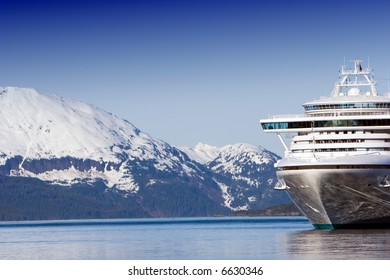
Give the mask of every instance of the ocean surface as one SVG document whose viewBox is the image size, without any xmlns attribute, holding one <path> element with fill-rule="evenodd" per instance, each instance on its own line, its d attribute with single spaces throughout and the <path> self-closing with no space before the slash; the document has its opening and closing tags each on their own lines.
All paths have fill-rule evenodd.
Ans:
<svg viewBox="0 0 390 280">
<path fill-rule="evenodd" d="M 97 260 L 117 260 L 126 259 L 133 260 L 164 259 L 168 260 L 177 259 L 181 260 L 234 259 L 244 260 L 249 259 L 276 260 L 303 259 L 317 260 L 330 259 L 390 259 L 390 230 L 315 230 L 304 217 L 230 217 L 228 218 L 191 218 L 155 219 L 86 220 L 21 222 L 0 222 L 0 259 L 23 260 L 41 259 L 46 260 Z"/>
</svg>

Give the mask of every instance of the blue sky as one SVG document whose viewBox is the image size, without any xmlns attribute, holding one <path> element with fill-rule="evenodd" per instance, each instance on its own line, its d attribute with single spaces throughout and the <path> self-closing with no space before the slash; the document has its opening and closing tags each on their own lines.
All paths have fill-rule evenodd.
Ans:
<svg viewBox="0 0 390 280">
<path fill-rule="evenodd" d="M 301 103 L 329 94 L 338 76 L 338 70 L 343 61 L 358 58 L 367 62 L 368 57 L 378 79 L 380 92 L 388 91 L 386 77 L 390 71 L 390 18 L 387 14 L 390 4 L 380 1 L 361 2 L 355 1 L 249 1 L 210 0 L 156 1 L 19 1 L 1 0 L 0 5 L 0 86 L 30 87 L 93 104 L 126 119 L 142 130 L 173 145 L 193 146 L 199 142 L 219 146 L 241 142 L 261 145 L 280 154 L 282 147 L 276 136 L 262 133 L 258 120 L 276 114 L 302 113 Z"/>
</svg>

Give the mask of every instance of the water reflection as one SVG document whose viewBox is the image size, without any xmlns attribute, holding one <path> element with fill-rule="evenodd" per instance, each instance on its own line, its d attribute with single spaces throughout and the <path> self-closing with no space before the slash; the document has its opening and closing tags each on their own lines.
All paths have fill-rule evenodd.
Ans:
<svg viewBox="0 0 390 280">
<path fill-rule="evenodd" d="M 288 235 L 286 243 L 287 254 L 296 259 L 355 259 L 390 259 L 390 230 L 386 229 L 344 230 L 335 230 L 331 231 L 323 230 L 313 230 L 293 232 Z"/>
</svg>

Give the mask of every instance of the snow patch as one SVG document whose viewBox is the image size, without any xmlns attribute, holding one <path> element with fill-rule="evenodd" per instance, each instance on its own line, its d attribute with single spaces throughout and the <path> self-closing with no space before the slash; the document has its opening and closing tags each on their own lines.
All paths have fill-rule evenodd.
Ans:
<svg viewBox="0 0 390 280">
<path fill-rule="evenodd" d="M 229 193 L 229 187 L 226 185 L 220 182 L 216 181 L 222 192 L 222 196 L 224 200 L 224 205 L 232 210 L 237 211 L 244 210 L 248 210 L 249 208 L 249 204 L 247 204 L 235 207 L 231 206 L 232 202 L 234 201 L 234 197 Z"/>
<path fill-rule="evenodd" d="M 216 181 L 216 182 L 220 188 L 222 192 L 222 196 L 224 200 L 224 205 L 229 208 L 235 210 L 233 209 L 235 208 L 231 207 L 231 203 L 235 200 L 234 199 L 229 193 L 228 190 L 228 186 L 220 182 Z"/>
<path fill-rule="evenodd" d="M 101 172 L 93 168 L 89 170 L 85 171 L 81 171 L 74 168 L 74 165 L 69 168 L 64 170 L 52 170 L 41 173 L 35 174 L 23 169 L 18 172 L 14 172 L 10 175 L 15 176 L 21 176 L 34 177 L 54 184 L 67 185 L 69 186 L 78 183 L 85 182 L 92 183 L 96 181 L 97 179 L 101 179 L 108 187 L 115 187 L 119 189 L 131 192 L 136 192 L 139 190 L 139 186 L 135 182 L 130 174 L 125 174 L 122 172 L 113 170 Z"/>
</svg>

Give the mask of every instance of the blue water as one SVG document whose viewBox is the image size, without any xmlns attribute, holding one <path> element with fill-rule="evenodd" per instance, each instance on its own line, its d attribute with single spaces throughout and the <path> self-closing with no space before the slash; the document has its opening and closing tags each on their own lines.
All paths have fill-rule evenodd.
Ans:
<svg viewBox="0 0 390 280">
<path fill-rule="evenodd" d="M 390 230 L 315 230 L 304 217 L 262 217 L 250 218 L 236 217 L 229 218 L 142 219 L 120 220 L 88 220 L 21 222 L 0 222 L 0 259 L 29 259 L 61 260 L 74 259 L 78 260 L 89 259 L 115 260 L 124 259 L 185 259 L 263 259 L 267 260 L 278 259 L 390 259 Z"/>
</svg>

